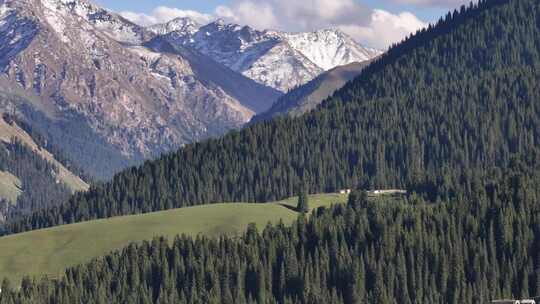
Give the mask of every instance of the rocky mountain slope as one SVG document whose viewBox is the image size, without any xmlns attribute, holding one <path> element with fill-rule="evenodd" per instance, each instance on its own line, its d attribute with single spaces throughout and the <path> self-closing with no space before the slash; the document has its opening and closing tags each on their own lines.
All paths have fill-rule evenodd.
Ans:
<svg viewBox="0 0 540 304">
<path fill-rule="evenodd" d="M 220 135 L 231 129 L 240 128 L 255 115 L 265 112 L 286 91 L 307 82 L 335 65 L 368 60 L 380 52 L 361 47 L 345 34 L 332 30 L 296 34 L 273 31 L 260 31 L 218 21 L 202 26 L 187 18 L 174 20 L 164 25 L 144 28 L 85 0 L 0 0 L 0 112 L 16 113 L 92 175 L 99 178 L 108 178 L 121 169 L 168 152 L 188 143 Z"/>
<path fill-rule="evenodd" d="M 302 85 L 316 77 L 321 73 L 337 66 L 369 60 L 381 54 L 378 50 L 364 47 L 355 42 L 351 37 L 338 30 L 324 30 L 308 33 L 288 33 L 270 30 L 259 31 L 247 26 L 232 24 L 219 20 L 203 26 L 188 18 L 178 18 L 166 24 L 153 26 L 148 30 L 161 34 L 167 34 L 169 41 L 175 44 L 193 48 L 232 69 L 260 83 L 277 89 L 284 92 L 296 87 Z"/>
<path fill-rule="evenodd" d="M 54 175 L 57 182 L 63 184 L 73 192 L 84 191 L 88 190 L 89 186 L 85 181 L 75 174 L 61 162 L 56 159 L 55 155 L 40 145 L 33 139 L 31 135 L 22 128 L 14 121 L 7 120 L 4 118 L 0 118 L 0 142 L 7 144 L 11 144 L 15 141 L 18 141 L 30 149 L 35 154 L 56 168 L 56 172 Z"/>
<path fill-rule="evenodd" d="M 73 160 L 81 158 L 91 150 L 93 160 L 83 162 L 89 172 L 97 177 L 108 177 L 121 168 L 178 147 L 186 143 L 221 134 L 227 130 L 240 127 L 256 113 L 268 109 L 280 93 L 219 65 L 203 55 L 191 52 L 179 47 L 163 47 L 164 43 L 157 43 L 155 34 L 85 0 L 2 0 L 0 7 L 0 91 L 11 98 L 2 100 L 3 108 L 15 108 L 63 148 Z M 63 125 L 59 132 L 49 132 L 52 126 Z M 23 102 L 14 104 L 15 99 Z"/>
<path fill-rule="evenodd" d="M 366 61 L 359 63 L 353 63 L 335 68 L 322 74 L 306 84 L 292 90 L 278 99 L 278 101 L 267 111 L 261 114 L 254 116 L 250 123 L 271 119 L 277 116 L 287 115 L 298 116 L 314 109 L 337 90 L 343 87 L 349 81 L 360 75 L 361 71 L 372 61 Z"/>
<path fill-rule="evenodd" d="M 78 174 L 82 173 L 67 160 L 53 147 L 30 129 L 26 130 L 29 126 L 21 124 L 14 118 L 4 114 L 0 119 L 0 225 L 8 213 L 15 215 L 61 203 L 74 193 L 89 190 L 89 184 Z"/>
<path fill-rule="evenodd" d="M 11 232 L 27 231 L 30 222 L 46 223 L 50 226 L 77 221 L 190 206 L 215 202 L 264 202 L 292 196 L 301 189 L 310 193 L 331 192 L 341 189 L 406 189 L 439 202 L 444 198 L 469 197 L 468 193 L 485 179 L 487 185 L 484 202 L 491 203 L 490 195 L 499 191 L 499 182 L 492 179 L 507 169 L 526 172 L 540 168 L 540 118 L 540 69 L 530 67 L 540 67 L 540 28 L 536 22 L 522 22 L 540 16 L 540 6 L 537 0 L 516 0 L 507 5 L 489 0 L 448 16 L 436 25 L 423 30 L 392 48 L 336 93 L 318 109 L 300 117 L 286 118 L 252 126 L 217 139 L 191 145 L 155 161 L 117 175 L 112 182 L 99 185 L 84 195 L 73 197 L 63 208 L 40 213 L 12 225 Z M 503 190 L 502 197 L 527 195 L 533 204 L 537 196 L 526 191 Z M 534 186 L 533 179 L 511 179 L 507 182 Z M 500 205 L 494 204 L 495 214 Z"/>
<path fill-rule="evenodd" d="M 159 35 L 164 35 L 168 34 L 172 32 L 177 32 L 181 33 L 185 35 L 193 35 L 198 31 L 201 26 L 194 20 L 188 17 L 180 17 L 172 20 L 166 23 L 162 24 L 158 24 L 148 27 L 147 29 L 152 32 Z"/>
</svg>

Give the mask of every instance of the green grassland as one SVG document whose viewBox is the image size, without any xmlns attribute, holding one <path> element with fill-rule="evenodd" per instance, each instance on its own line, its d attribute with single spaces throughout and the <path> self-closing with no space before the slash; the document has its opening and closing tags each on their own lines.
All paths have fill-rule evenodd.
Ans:
<svg viewBox="0 0 540 304">
<path fill-rule="evenodd" d="M 256 223 L 261 230 L 269 222 L 276 223 L 281 219 L 286 225 L 291 223 L 299 216 L 294 210 L 298 198 L 291 198 L 283 201 L 264 204 L 231 203 L 206 205 L 132 216 L 127 216 L 87 222 L 18 234 L 0 238 L 0 280 L 6 276 L 13 282 L 19 282 L 23 275 L 57 277 L 68 267 L 83 263 L 112 251 L 123 247 L 132 242 L 148 240 L 156 236 L 166 236 L 171 238 L 179 234 L 195 235 L 202 234 L 207 236 L 234 235 L 242 233 L 250 223 Z M 321 194 L 310 196 L 309 203 L 312 210 L 322 206 L 345 202 L 348 196 L 340 194 Z"/>
</svg>

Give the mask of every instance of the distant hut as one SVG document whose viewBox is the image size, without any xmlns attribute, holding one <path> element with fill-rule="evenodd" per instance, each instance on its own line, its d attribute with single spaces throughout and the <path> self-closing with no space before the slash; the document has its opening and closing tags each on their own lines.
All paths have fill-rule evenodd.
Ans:
<svg viewBox="0 0 540 304">
<path fill-rule="evenodd" d="M 536 304 L 536 301 L 533 299 L 514 300 L 507 299 L 504 299 L 502 300 L 495 300 L 491 301 L 491 304 Z"/>
</svg>

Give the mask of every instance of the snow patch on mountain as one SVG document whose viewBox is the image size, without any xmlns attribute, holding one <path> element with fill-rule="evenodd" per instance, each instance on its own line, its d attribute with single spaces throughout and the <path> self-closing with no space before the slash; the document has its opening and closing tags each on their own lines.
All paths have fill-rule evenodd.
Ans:
<svg viewBox="0 0 540 304">
<path fill-rule="evenodd" d="M 160 35 L 164 35 L 173 32 L 178 32 L 182 33 L 186 35 L 192 35 L 197 32 L 201 25 L 192 19 L 187 17 L 180 17 L 182 18 L 177 18 L 170 21 L 164 24 L 159 24 L 152 26 L 148 27 L 148 30 L 156 34 Z"/>
<path fill-rule="evenodd" d="M 281 34 L 289 43 L 294 49 L 301 53 L 314 63 L 325 71 L 340 66 L 355 62 L 361 62 L 369 60 L 381 54 L 378 50 L 361 46 L 350 37 L 344 33 L 338 30 L 319 30 L 321 31 L 306 33 L 283 33 Z"/>
<path fill-rule="evenodd" d="M 118 42 L 132 44 L 140 44 L 143 40 L 144 33 L 142 28 L 119 16 L 111 13 L 84 0 L 41 0 L 41 3 L 46 10 L 45 15 L 49 24 L 59 35 L 64 36 L 63 40 L 68 41 L 70 37 L 65 37 L 66 27 L 71 26 L 76 26 L 80 24 L 82 20 L 77 20 L 78 17 L 91 24 L 98 30 L 103 32 Z M 78 21 L 77 23 L 68 25 L 68 21 Z"/>
<path fill-rule="evenodd" d="M 4 18 L 11 12 L 13 11 L 13 9 L 9 7 L 8 7 L 6 3 L 2 3 L 0 6 L 0 19 L 3 19 L 1 20 L 0 21 L 0 25 L 3 25 L 5 22 Z"/>
<path fill-rule="evenodd" d="M 325 71 L 335 67 L 355 62 L 363 62 L 371 59 L 381 54 L 378 50 L 364 47 L 355 42 L 351 37 L 338 30 L 323 30 L 307 33 L 289 33 L 270 30 L 259 31 L 247 26 L 242 26 L 219 20 L 203 26 L 199 26 L 188 18 L 180 18 L 165 24 L 154 26 L 150 28 L 153 32 L 165 35 L 171 43 L 193 48 L 220 63 L 260 83 L 274 88 L 284 92 L 301 85 L 313 79 Z"/>
<path fill-rule="evenodd" d="M 113 164 L 104 164 L 105 167 L 123 166 L 132 161 L 138 161 L 164 153 L 187 143 L 223 134 L 227 130 L 241 127 L 257 112 L 265 111 L 281 94 L 270 88 L 262 86 L 203 55 L 183 47 L 173 48 L 163 38 L 115 14 L 83 0 L 0 0 L 0 81 L 4 87 L 30 98 L 36 105 L 36 111 L 46 110 L 45 116 L 55 117 L 46 125 L 59 126 L 54 135 L 63 148 L 77 145 L 70 151 L 96 150 L 96 156 L 118 160 Z M 97 165 L 91 168 L 93 173 L 108 170 L 106 174 L 112 173 L 111 169 Z M 61 124 L 80 125 L 80 128 L 65 129 Z M 79 136 L 89 140 L 72 141 Z M 168 27 L 177 30 L 184 27 Z M 189 33 L 190 25 L 185 24 Z"/>
<path fill-rule="evenodd" d="M 265 53 L 264 56 L 260 56 L 254 61 L 250 65 L 243 73 L 244 75 L 268 86 L 280 89 L 281 91 L 285 91 L 297 86 L 304 84 L 323 71 L 300 53 L 293 49 L 286 43 L 282 42 L 274 46 Z M 245 57 L 249 59 L 253 55 L 248 53 Z M 245 64 L 245 62 L 240 61 L 240 64 Z"/>
</svg>

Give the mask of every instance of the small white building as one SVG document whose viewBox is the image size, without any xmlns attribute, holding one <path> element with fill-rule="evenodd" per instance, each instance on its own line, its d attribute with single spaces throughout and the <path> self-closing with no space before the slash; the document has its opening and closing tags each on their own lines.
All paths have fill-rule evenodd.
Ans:
<svg viewBox="0 0 540 304">
<path fill-rule="evenodd" d="M 514 300 L 508 299 L 504 299 L 502 300 L 494 300 L 490 302 L 493 304 L 536 304 L 536 301 L 533 299 Z"/>
<path fill-rule="evenodd" d="M 406 195 L 407 193 L 407 191 L 406 190 L 398 189 L 390 189 L 386 190 L 376 190 L 368 191 L 368 194 L 373 195 Z"/>
<path fill-rule="evenodd" d="M 342 191 L 341 189 L 339 193 L 342 194 L 351 194 L 352 190 L 350 189 L 343 189 Z"/>
</svg>

